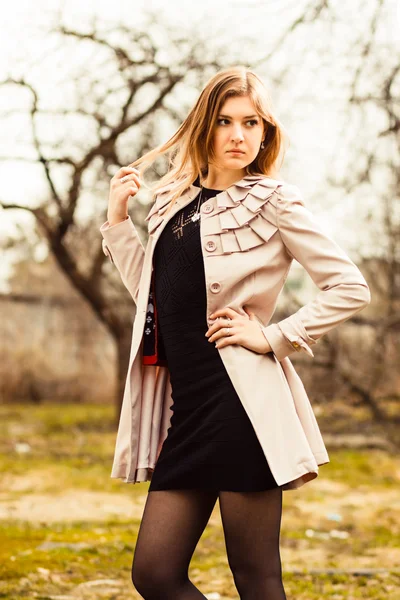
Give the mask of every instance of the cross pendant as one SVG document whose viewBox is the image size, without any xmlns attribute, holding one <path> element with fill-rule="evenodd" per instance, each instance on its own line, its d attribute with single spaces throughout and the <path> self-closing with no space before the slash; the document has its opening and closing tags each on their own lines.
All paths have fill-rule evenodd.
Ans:
<svg viewBox="0 0 400 600">
<path fill-rule="evenodd" d="M 174 228 L 173 226 L 174 233 L 175 233 L 179 234 L 177 236 L 179 240 L 182 236 L 183 238 L 183 229 L 184 225 L 183 220 L 183 215 L 180 215 L 178 222 Z M 180 225 L 179 223 L 180 221 Z"/>
</svg>

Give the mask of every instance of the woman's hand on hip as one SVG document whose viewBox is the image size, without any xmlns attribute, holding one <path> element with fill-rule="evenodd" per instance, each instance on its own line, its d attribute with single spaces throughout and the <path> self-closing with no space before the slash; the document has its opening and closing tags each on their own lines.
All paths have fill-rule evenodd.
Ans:
<svg viewBox="0 0 400 600">
<path fill-rule="evenodd" d="M 218 310 L 210 315 L 210 319 L 216 321 L 210 325 L 208 330 L 205 334 L 209 342 L 215 342 L 216 347 L 220 348 L 232 344 L 238 344 L 258 353 L 264 354 L 272 350 L 261 329 L 261 326 L 253 312 L 244 309 L 248 316 L 244 316 L 231 308 L 227 307 Z"/>
<path fill-rule="evenodd" d="M 110 188 L 107 218 L 110 225 L 113 225 L 126 219 L 128 215 L 128 200 L 130 196 L 135 196 L 139 189 L 141 184 L 138 169 L 131 166 L 132 162 L 130 165 L 120 168 L 112 178 L 110 184 Z"/>
</svg>

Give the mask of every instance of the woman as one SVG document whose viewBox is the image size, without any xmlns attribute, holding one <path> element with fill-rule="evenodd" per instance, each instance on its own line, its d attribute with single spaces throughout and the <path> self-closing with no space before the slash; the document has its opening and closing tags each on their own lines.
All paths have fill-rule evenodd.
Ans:
<svg viewBox="0 0 400 600">
<path fill-rule="evenodd" d="M 205 597 L 187 578 L 191 557 L 218 498 L 229 563 L 241 599 L 286 599 L 282 582 L 279 543 L 283 490 L 296 488 L 318 476 L 318 466 L 330 461 L 304 389 L 287 355 L 299 350 L 313 356 L 310 346 L 328 331 L 366 306 L 370 300 L 369 288 L 358 268 L 335 242 L 322 232 L 306 207 L 298 189 L 277 178 L 284 151 L 284 130 L 274 114 L 263 82 L 249 69 L 240 67 L 223 70 L 210 79 L 190 113 L 173 137 L 165 144 L 118 171 L 111 183 L 107 223 L 102 224 L 103 249 L 118 269 L 137 306 L 130 359 L 112 475 L 130 482 L 151 480 L 132 565 L 132 581 L 144 599 L 193 599 Z M 170 169 L 154 189 L 156 197 L 148 215 L 149 241 L 144 250 L 127 211 L 128 198 L 135 195 L 142 184 L 137 164 L 151 164 L 158 155 L 170 152 Z M 294 257 L 305 267 L 321 291 L 318 297 L 278 324 L 268 324 Z"/>
</svg>

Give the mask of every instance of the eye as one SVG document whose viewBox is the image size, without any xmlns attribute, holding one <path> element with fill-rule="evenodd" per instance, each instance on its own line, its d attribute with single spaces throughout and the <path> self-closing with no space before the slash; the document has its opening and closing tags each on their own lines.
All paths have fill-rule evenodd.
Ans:
<svg viewBox="0 0 400 600">
<path fill-rule="evenodd" d="M 251 124 L 250 127 L 251 127 L 255 126 L 259 124 L 259 120 L 257 119 L 251 119 L 246 122 Z M 223 118 L 219 118 L 221 119 L 217 119 L 217 124 L 220 125 L 224 125 L 224 121 L 225 122 L 229 123 L 229 119 Z"/>
</svg>

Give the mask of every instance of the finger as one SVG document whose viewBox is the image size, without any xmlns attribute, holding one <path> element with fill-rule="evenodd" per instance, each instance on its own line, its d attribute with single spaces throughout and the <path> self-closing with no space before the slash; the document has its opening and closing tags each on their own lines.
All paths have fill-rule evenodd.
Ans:
<svg viewBox="0 0 400 600">
<path fill-rule="evenodd" d="M 215 346 L 218 348 L 224 347 L 226 346 L 240 343 L 237 337 L 235 336 L 229 336 L 221 339 L 215 342 Z"/>
<path fill-rule="evenodd" d="M 128 182 L 132 183 L 132 182 L 136 183 L 136 184 L 139 188 L 141 184 L 139 177 L 135 174 L 131 173 L 133 174 L 127 175 L 126 175 L 120 179 L 120 183 L 124 184 L 124 183 Z"/>
<path fill-rule="evenodd" d="M 138 189 L 139 188 L 135 187 L 132 186 L 127 189 L 127 192 L 129 192 L 129 196 L 135 196 L 137 194 L 138 190 Z"/>
<path fill-rule="evenodd" d="M 125 170 L 132 170 L 138 173 L 139 173 L 139 169 L 136 169 L 138 168 L 132 166 L 132 164 L 128 165 L 122 165 L 124 166 L 120 167 L 120 171 Z"/>
<path fill-rule="evenodd" d="M 113 180 L 117 180 L 124 176 L 125 175 L 133 173 L 137 173 L 135 174 L 140 175 L 137 171 L 137 170 L 131 167 L 121 167 L 114 175 L 112 178 Z"/>
<path fill-rule="evenodd" d="M 137 175 L 132 174 L 130 175 L 123 175 L 125 176 L 118 180 L 119 186 L 122 182 L 122 184 L 129 182 L 127 183 L 133 183 L 139 187 L 140 187 L 140 180 L 137 176 Z"/>
<path fill-rule="evenodd" d="M 219 339 L 227 337 L 231 338 L 232 337 L 236 334 L 236 330 L 232 327 L 226 328 L 228 327 L 221 327 L 221 328 L 210 336 L 208 341 L 211 343 L 212 342 Z"/>
<path fill-rule="evenodd" d="M 123 169 L 125 170 L 121 170 L 119 174 L 119 178 L 122 179 L 123 177 L 127 177 L 132 176 L 130 177 L 135 177 L 139 178 L 140 176 L 137 172 L 131 169 Z"/>
<path fill-rule="evenodd" d="M 210 318 L 215 319 L 213 318 L 220 317 L 228 316 L 231 318 L 237 317 L 238 316 L 238 312 L 233 309 L 229 307 L 225 307 L 216 311 L 210 315 Z"/>
<path fill-rule="evenodd" d="M 140 180 L 137 175 L 133 174 L 129 174 L 124 176 L 120 178 L 116 178 L 116 177 L 111 180 L 111 187 L 114 189 L 118 190 L 119 188 L 127 183 L 137 185 L 135 186 L 140 187 L 141 183 Z"/>
<path fill-rule="evenodd" d="M 206 334 L 207 337 L 220 329 L 220 328 L 225 327 L 233 327 L 233 325 L 232 320 L 228 320 L 224 317 L 219 317 L 216 321 L 216 322 L 211 325 L 208 330 Z"/>
<path fill-rule="evenodd" d="M 120 179 L 125 176 L 128 175 L 134 175 L 138 177 L 140 177 L 140 173 L 135 169 L 128 167 L 124 167 L 120 169 L 114 177 L 116 178 L 114 179 Z"/>
</svg>

